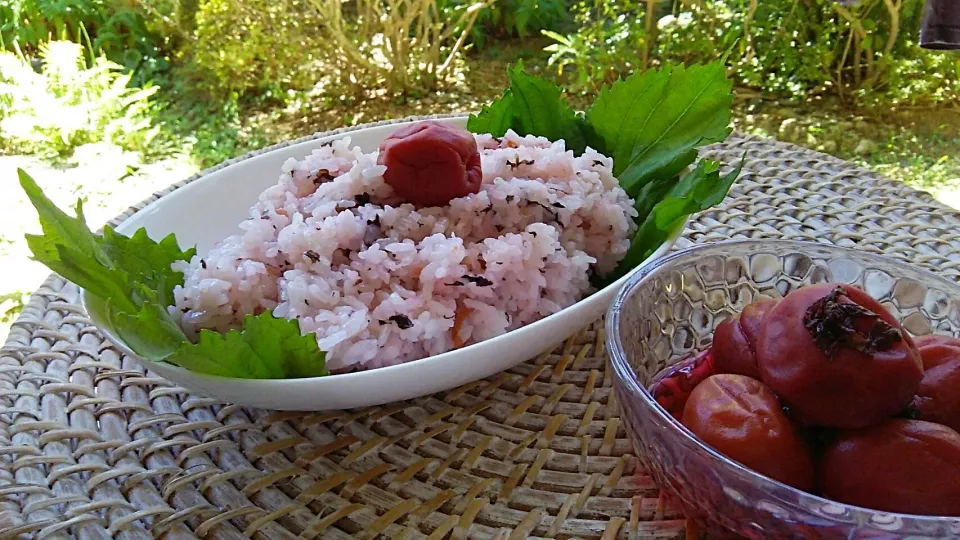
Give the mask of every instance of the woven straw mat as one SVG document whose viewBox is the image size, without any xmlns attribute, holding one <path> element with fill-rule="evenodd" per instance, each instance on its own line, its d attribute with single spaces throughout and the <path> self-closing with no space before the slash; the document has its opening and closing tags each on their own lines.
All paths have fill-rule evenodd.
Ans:
<svg viewBox="0 0 960 540">
<path fill-rule="evenodd" d="M 122 356 L 105 341 L 78 304 L 78 288 L 53 275 L 32 297 L 0 354 L 0 537 L 115 538 L 407 538 L 682 538 L 686 534 L 684 517 L 658 496 L 658 490 L 635 458 L 610 398 L 611 372 L 607 369 L 602 324 L 594 323 L 551 352 L 488 379 L 410 401 L 348 412 L 284 413 L 248 409 L 197 396 L 146 371 L 133 359 Z M 677 247 L 736 238 L 787 238 L 854 246 L 916 263 L 960 281 L 960 214 L 936 203 L 931 197 L 834 158 L 775 141 L 734 134 L 726 143 L 709 148 L 705 155 L 731 166 L 747 152 L 743 174 L 721 207 L 695 217 Z"/>
</svg>

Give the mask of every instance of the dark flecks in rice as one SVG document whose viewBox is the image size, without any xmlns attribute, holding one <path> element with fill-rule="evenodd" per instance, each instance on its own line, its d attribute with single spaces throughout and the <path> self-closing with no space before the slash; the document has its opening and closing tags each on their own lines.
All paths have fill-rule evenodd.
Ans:
<svg viewBox="0 0 960 540">
<path fill-rule="evenodd" d="M 320 260 L 320 256 L 315 251 L 311 250 L 307 250 L 304 254 L 312 263 L 316 263 Z"/>
<path fill-rule="evenodd" d="M 207 265 L 204 259 L 201 259 L 200 263 L 202 268 L 203 269 L 207 269 Z"/>
<path fill-rule="evenodd" d="M 371 198 L 369 193 L 365 192 L 356 196 L 354 199 L 358 207 L 363 206 L 371 202 Z"/>
<path fill-rule="evenodd" d="M 331 180 L 334 178 L 327 169 L 319 169 L 313 173 L 313 178 L 312 180 L 314 184 L 318 185 Z"/>
<path fill-rule="evenodd" d="M 599 160 L 594 160 L 592 164 L 595 167 L 604 165 L 603 164 L 603 162 Z"/>
<path fill-rule="evenodd" d="M 513 195 L 508 195 L 505 197 L 505 201 L 509 203 L 510 202 L 512 202 L 515 198 L 515 196 Z"/>
<path fill-rule="evenodd" d="M 514 161 L 506 161 L 506 165 L 510 166 L 511 170 L 515 170 L 522 165 L 532 165 L 535 163 L 534 160 L 520 160 L 519 155 L 515 157 Z"/>
<path fill-rule="evenodd" d="M 186 313 L 190 311 L 190 309 L 189 307 L 185 307 L 181 309 L 182 314 L 183 313 Z"/>
<path fill-rule="evenodd" d="M 464 275 L 463 279 L 476 285 L 482 287 L 488 286 L 492 286 L 493 282 L 482 276 L 476 276 Z"/>
<path fill-rule="evenodd" d="M 461 281 L 458 280 L 451 283 L 448 283 L 445 285 L 453 287 L 459 286 L 463 286 L 465 284 Z"/>
<path fill-rule="evenodd" d="M 379 214 L 376 214 L 373 220 L 367 220 L 367 224 L 369 225 L 373 225 L 379 227 L 380 227 L 381 223 Z"/>
<path fill-rule="evenodd" d="M 364 248 L 366 248 L 374 244 L 378 240 L 381 235 L 381 228 L 379 224 L 374 225 L 368 225 L 365 232 L 364 236 L 362 240 Z"/>
<path fill-rule="evenodd" d="M 393 315 L 388 318 L 391 322 L 395 323 L 401 330 L 405 330 L 410 328 L 413 326 L 413 322 L 406 315 L 398 314 L 397 315 Z M 383 324 L 387 324 L 387 322 L 381 320 L 380 323 Z"/>
<path fill-rule="evenodd" d="M 565 207 L 562 203 L 558 202 L 554 202 L 553 204 L 552 202 L 552 206 L 556 208 L 565 208 Z"/>
<path fill-rule="evenodd" d="M 308 299 L 304 299 L 304 303 L 307 307 L 308 306 L 310 305 Z"/>
<path fill-rule="evenodd" d="M 558 221 L 558 215 L 551 207 L 539 202 L 533 202 L 542 208 L 552 218 L 551 221 Z"/>
</svg>

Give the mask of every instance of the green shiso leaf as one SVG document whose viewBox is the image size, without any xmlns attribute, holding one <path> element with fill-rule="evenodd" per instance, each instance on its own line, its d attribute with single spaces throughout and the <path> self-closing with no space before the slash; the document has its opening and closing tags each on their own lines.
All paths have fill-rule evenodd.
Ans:
<svg viewBox="0 0 960 540">
<path fill-rule="evenodd" d="M 628 254 L 614 272 L 601 278 L 598 283 L 610 283 L 644 261 L 690 213 L 704 210 L 720 202 L 739 173 L 740 167 L 721 179 L 716 164 L 705 162 L 681 179 L 680 174 L 697 160 L 699 146 L 724 140 L 729 134 L 732 82 L 728 79 L 722 62 L 690 66 L 671 66 L 632 75 L 603 88 L 585 115 L 576 114 L 562 97 L 560 88 L 517 67 L 509 69 L 510 87 L 497 99 L 469 119 L 467 126 L 473 133 L 490 133 L 498 137 L 511 129 L 522 135 L 538 135 L 552 140 L 565 139 L 568 147 L 579 153 L 585 144 L 614 159 L 614 172 L 622 188 L 635 200 L 637 231 Z"/>
<path fill-rule="evenodd" d="M 708 160 L 701 160 L 693 171 L 682 177 L 654 207 L 641 224 L 624 259 L 620 263 L 615 275 L 623 275 L 641 263 L 655 251 L 669 237 L 670 231 L 679 226 L 688 215 L 705 210 L 719 203 L 725 196 L 740 173 L 743 162 L 725 176 L 720 176 L 719 163 Z"/>
<path fill-rule="evenodd" d="M 155 301 L 165 306 L 174 304 L 172 292 L 175 286 L 183 284 L 183 274 L 170 269 L 173 263 L 180 260 L 189 261 L 196 253 L 196 249 L 181 250 L 174 235 L 170 234 L 159 242 L 155 242 L 147 236 L 146 230 L 142 228 L 136 231 L 131 238 L 115 232 L 111 227 L 107 226 L 103 230 L 102 241 L 103 250 L 115 268 L 121 268 L 138 281 L 146 285 L 157 294 Z"/>
<path fill-rule="evenodd" d="M 249 315 L 244 318 L 242 330 L 230 330 L 223 338 L 225 344 L 241 352 L 239 358 L 243 358 L 245 372 L 241 374 L 235 362 L 230 362 L 233 377 L 260 378 L 297 378 L 321 376 L 328 374 L 325 366 L 324 355 L 319 349 L 314 335 L 301 336 L 297 321 L 277 318 L 266 312 L 256 316 Z M 186 343 L 171 358 L 175 364 L 182 359 L 198 353 L 204 345 L 204 334 L 208 334 L 208 341 L 215 341 L 220 334 L 209 332 L 201 332 L 200 344 Z"/>
<path fill-rule="evenodd" d="M 467 126 L 473 133 L 489 133 L 495 136 L 503 136 L 509 128 L 521 135 L 534 135 L 546 137 L 550 140 L 565 140 L 567 148 L 578 154 L 583 152 L 586 146 L 585 121 L 582 115 L 578 115 L 564 99 L 560 87 L 541 78 L 524 72 L 521 65 L 507 69 L 510 85 L 503 95 L 484 107 L 478 115 L 470 115 Z"/>
<path fill-rule="evenodd" d="M 125 284 L 129 281 L 129 276 L 122 270 L 107 266 L 108 259 L 93 233 L 86 226 L 80 200 L 75 206 L 76 218 L 71 217 L 55 206 L 36 183 L 25 171 L 18 169 L 20 184 L 40 216 L 42 235 L 25 235 L 26 241 L 36 260 L 54 271 L 101 298 L 112 298 L 114 303 L 128 310 L 135 310 L 137 306 L 132 300 Z"/>
<path fill-rule="evenodd" d="M 185 335 L 179 326 L 169 315 L 163 305 L 149 303 L 143 305 L 136 313 L 130 313 L 118 308 L 108 301 L 106 312 L 109 323 L 120 339 L 139 355 L 149 360 L 156 361 L 164 361 L 183 344 L 188 342 Z M 212 374 L 208 371 L 196 370 L 203 373 Z M 192 368 L 179 364 L 183 367 Z"/>
<path fill-rule="evenodd" d="M 470 131 L 476 133 L 489 133 L 498 137 L 504 135 L 508 129 L 514 128 L 514 97 L 511 90 L 507 89 L 501 96 L 490 103 L 482 107 L 480 113 L 469 115 L 467 126 Z"/>
<path fill-rule="evenodd" d="M 732 82 L 726 78 L 724 66 L 718 62 L 705 65 L 667 67 L 642 73 L 636 73 L 602 90 L 587 114 L 587 119 L 595 133 L 589 143 L 614 159 L 614 172 L 625 191 L 632 197 L 636 197 L 647 183 L 660 178 L 676 176 L 697 158 L 697 146 L 724 140 L 729 134 Z"/>
<path fill-rule="evenodd" d="M 76 208 L 77 217 L 72 217 L 55 206 L 26 172 L 19 170 L 20 183 L 38 212 L 43 235 L 27 235 L 27 241 L 35 259 L 86 290 L 105 304 L 108 322 L 117 335 L 137 354 L 152 361 L 165 361 L 199 373 L 235 378 L 295 378 L 327 375 L 325 357 L 312 334 L 303 336 L 296 321 L 275 318 L 270 312 L 245 317 L 242 329 L 229 331 L 225 335 L 202 329 L 197 343 L 191 342 L 167 310 L 174 303 L 173 289 L 184 282 L 182 274 L 171 269 L 173 262 L 190 260 L 196 253 L 194 247 L 183 251 L 172 233 L 158 242 L 151 239 L 142 227 L 131 238 L 117 233 L 107 225 L 102 235 L 92 233 L 86 225 L 80 202 Z"/>
</svg>

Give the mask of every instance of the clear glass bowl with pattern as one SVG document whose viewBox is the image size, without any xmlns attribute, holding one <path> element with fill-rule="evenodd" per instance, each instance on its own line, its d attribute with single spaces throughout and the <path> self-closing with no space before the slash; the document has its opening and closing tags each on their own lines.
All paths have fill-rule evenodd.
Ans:
<svg viewBox="0 0 960 540">
<path fill-rule="evenodd" d="M 835 282 L 857 285 L 879 300 L 916 336 L 937 333 L 960 336 L 960 285 L 932 273 L 896 260 L 851 249 L 805 242 L 752 240 L 698 246 L 664 257 L 632 276 L 615 297 L 606 317 L 607 345 L 615 375 L 614 384 L 618 405 L 632 444 L 662 490 L 683 507 L 685 514 L 715 539 L 729 534 L 754 539 L 779 538 L 827 539 L 842 538 L 957 538 L 960 534 L 960 518 L 893 514 L 842 504 L 797 490 L 751 471 L 702 444 L 654 400 L 648 389 L 653 378 L 667 368 L 710 346 L 715 326 L 759 296 L 778 298 L 799 287 L 816 283 Z"/>
</svg>

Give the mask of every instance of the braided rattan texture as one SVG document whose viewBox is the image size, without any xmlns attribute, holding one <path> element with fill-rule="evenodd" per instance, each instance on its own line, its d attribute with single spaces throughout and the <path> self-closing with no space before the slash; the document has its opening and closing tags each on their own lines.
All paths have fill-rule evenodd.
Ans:
<svg viewBox="0 0 960 540">
<path fill-rule="evenodd" d="M 154 375 L 109 346 L 80 309 L 76 287 L 52 276 L 33 296 L 0 353 L 0 537 L 145 538 L 164 535 L 169 538 L 512 538 L 682 538 L 686 532 L 683 517 L 663 499 L 632 453 L 616 411 L 599 322 L 586 329 L 555 350 L 491 378 L 447 392 L 400 403 L 349 412 L 285 413 L 247 409 L 197 396 Z M 752 237 L 789 238 L 856 246 L 911 261 L 960 281 L 960 215 L 918 192 L 827 156 L 770 140 L 735 135 L 707 153 L 729 165 L 747 153 L 743 176 L 722 207 L 695 218 L 678 245 Z"/>
</svg>

